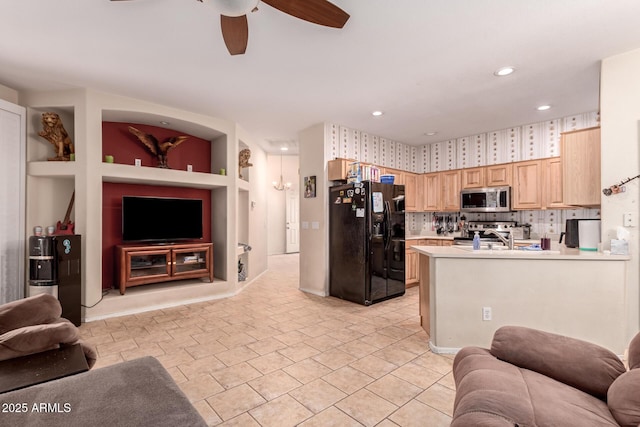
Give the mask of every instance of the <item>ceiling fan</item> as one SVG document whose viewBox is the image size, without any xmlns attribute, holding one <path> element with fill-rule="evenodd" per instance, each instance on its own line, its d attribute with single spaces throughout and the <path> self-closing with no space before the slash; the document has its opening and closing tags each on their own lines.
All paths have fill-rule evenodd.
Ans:
<svg viewBox="0 0 640 427">
<path fill-rule="evenodd" d="M 260 1 L 282 12 L 300 19 L 323 26 L 341 28 L 345 25 L 350 15 L 327 0 L 209 0 L 214 2 L 221 11 L 221 28 L 224 41 L 228 50 L 231 55 L 244 54 L 248 43 L 248 27 L 247 14 L 258 10 L 257 6 Z M 110 0 L 114 1 L 129 1 L 127 0 Z M 203 0 L 196 0 L 203 3 Z"/>
</svg>

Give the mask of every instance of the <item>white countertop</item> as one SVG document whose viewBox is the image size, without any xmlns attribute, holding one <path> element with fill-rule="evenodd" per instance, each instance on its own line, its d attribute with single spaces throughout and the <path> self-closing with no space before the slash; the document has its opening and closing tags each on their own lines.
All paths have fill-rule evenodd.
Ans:
<svg viewBox="0 0 640 427">
<path fill-rule="evenodd" d="M 431 239 L 444 240 L 453 240 L 455 236 L 456 237 L 459 237 L 461 233 L 457 232 L 456 233 L 446 234 L 448 235 L 428 234 L 417 234 L 413 235 L 407 234 L 405 236 L 405 240 Z"/>
<path fill-rule="evenodd" d="M 593 251 L 583 251 L 567 248 L 561 245 L 560 250 L 544 251 L 539 251 L 492 249 L 472 250 L 472 248 L 467 246 L 423 246 L 413 245 L 409 247 L 422 254 L 436 258 L 452 258 L 471 259 L 475 258 L 500 259 L 522 259 L 545 260 L 555 259 L 556 260 L 583 260 L 606 261 L 625 261 L 631 258 L 627 255 L 611 255 Z"/>
</svg>

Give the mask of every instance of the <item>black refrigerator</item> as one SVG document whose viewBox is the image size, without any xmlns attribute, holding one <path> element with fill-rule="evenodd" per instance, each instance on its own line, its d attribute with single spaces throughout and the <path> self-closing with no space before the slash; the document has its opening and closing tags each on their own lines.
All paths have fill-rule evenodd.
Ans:
<svg viewBox="0 0 640 427">
<path fill-rule="evenodd" d="M 366 305 L 403 295 L 405 291 L 405 237 L 404 186 L 363 181 L 365 182 L 335 186 L 329 188 L 329 235 L 330 269 L 329 287 L 331 296 Z"/>
</svg>

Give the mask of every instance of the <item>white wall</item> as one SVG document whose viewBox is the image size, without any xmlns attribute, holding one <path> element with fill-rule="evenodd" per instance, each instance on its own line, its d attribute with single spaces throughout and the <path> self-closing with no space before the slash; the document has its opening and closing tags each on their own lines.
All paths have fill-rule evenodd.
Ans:
<svg viewBox="0 0 640 427">
<path fill-rule="evenodd" d="M 267 213 L 268 221 L 268 231 L 267 235 L 268 245 L 268 255 L 282 254 L 286 252 L 286 202 L 287 192 L 275 190 L 271 184 L 274 181 L 279 181 L 280 175 L 280 154 L 275 155 L 269 154 L 267 157 L 267 172 L 264 183 L 266 189 L 268 209 Z M 282 176 L 285 183 L 290 182 L 292 185 L 290 191 L 300 192 L 299 159 L 298 155 L 282 155 Z"/>
<path fill-rule="evenodd" d="M 602 167 L 601 172 L 602 188 L 607 188 L 629 177 L 633 177 L 640 173 L 639 133 L 640 123 L 640 49 L 605 59 L 602 64 L 601 85 L 601 141 Z M 640 293 L 638 289 L 640 281 L 639 273 L 640 267 L 638 224 L 639 208 L 638 204 L 640 189 L 638 179 L 626 184 L 626 192 L 607 197 L 602 195 L 602 228 L 603 242 L 608 243 L 610 239 L 615 237 L 617 227 L 622 226 L 623 214 L 628 212 L 633 214 L 637 225 L 626 229 L 631 232 L 630 246 L 631 260 L 628 264 L 627 273 L 628 286 L 626 324 L 627 339 L 630 339 L 640 329 Z"/>
<path fill-rule="evenodd" d="M 14 104 L 18 104 L 18 91 L 2 85 L 0 85 L 0 99 L 1 99 L 5 100 Z"/>
<path fill-rule="evenodd" d="M 300 219 L 301 223 L 300 236 L 300 290 L 314 294 L 324 296 L 328 295 L 328 212 L 328 186 L 326 169 L 327 159 L 325 152 L 325 124 L 317 124 L 300 132 L 298 138 L 300 146 L 300 177 L 311 176 L 316 176 L 316 198 L 300 198 Z M 309 228 L 303 227 L 306 222 Z M 313 228 L 316 223 L 318 228 Z"/>
</svg>

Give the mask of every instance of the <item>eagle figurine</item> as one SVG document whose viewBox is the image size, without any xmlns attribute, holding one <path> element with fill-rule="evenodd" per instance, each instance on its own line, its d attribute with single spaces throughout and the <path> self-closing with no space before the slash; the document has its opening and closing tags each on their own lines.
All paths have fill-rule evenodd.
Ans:
<svg viewBox="0 0 640 427">
<path fill-rule="evenodd" d="M 157 138 L 152 135 L 139 130 L 131 126 L 128 127 L 129 132 L 136 136 L 140 142 L 146 146 L 152 154 L 156 155 L 158 162 L 157 168 L 169 168 L 167 161 L 168 152 L 175 148 L 189 138 L 186 136 L 176 136 L 167 138 L 164 142 L 160 143 Z"/>
</svg>

